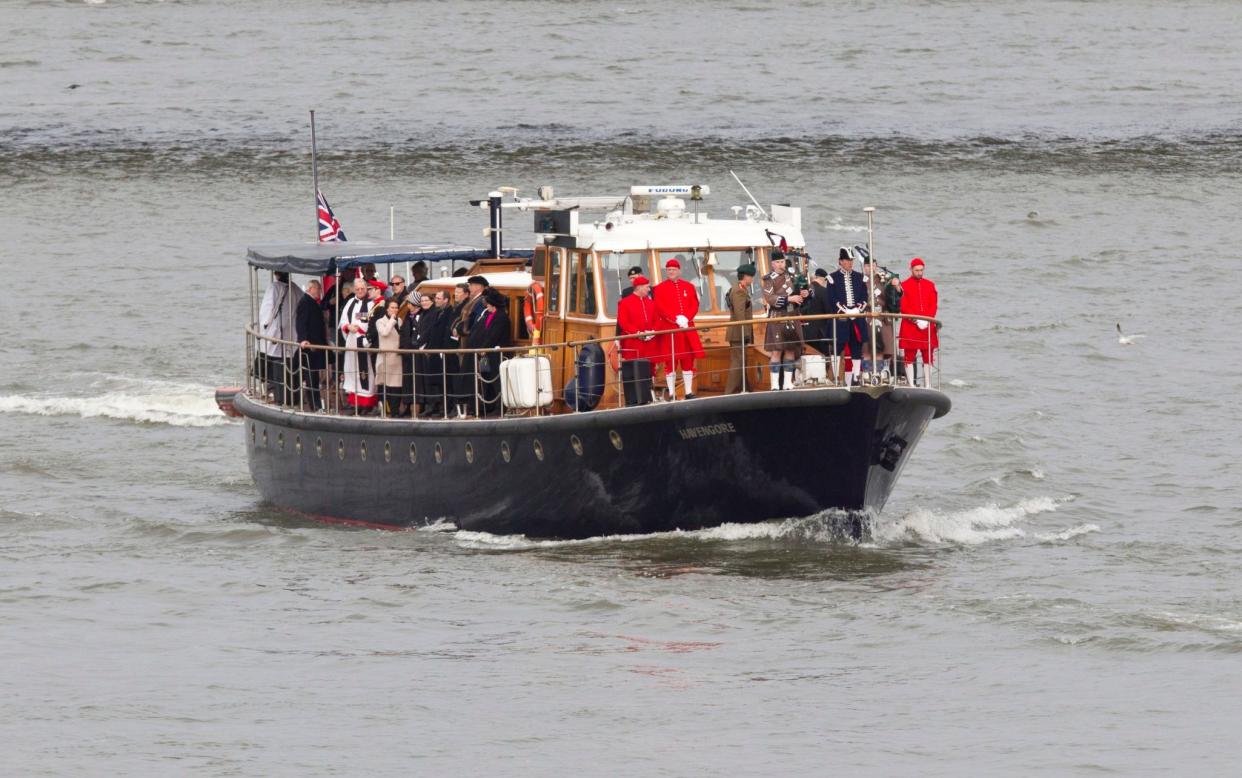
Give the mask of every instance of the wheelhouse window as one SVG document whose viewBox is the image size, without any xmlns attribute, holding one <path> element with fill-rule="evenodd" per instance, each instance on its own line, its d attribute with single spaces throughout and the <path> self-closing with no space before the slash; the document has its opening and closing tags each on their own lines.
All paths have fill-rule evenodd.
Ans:
<svg viewBox="0 0 1242 778">
<path fill-rule="evenodd" d="M 700 311 L 705 312 L 710 310 L 710 301 L 711 295 L 701 271 L 705 269 L 704 265 L 706 258 L 702 251 L 692 250 L 663 250 L 658 253 L 658 266 L 662 278 L 667 278 L 666 263 L 671 259 L 677 259 L 681 269 L 681 279 L 693 284 L 700 299 Z"/>
<path fill-rule="evenodd" d="M 681 269 L 681 279 L 693 283 L 697 287 L 702 286 L 699 282 L 701 277 L 700 269 L 705 259 L 703 252 L 692 250 L 661 250 L 659 254 L 659 267 L 662 278 L 666 278 L 665 266 L 669 259 L 677 259 Z M 699 292 L 701 297 L 703 291 L 700 287 Z"/>
<path fill-rule="evenodd" d="M 717 311 L 728 312 L 727 292 L 737 280 L 736 270 L 740 265 L 755 262 L 755 251 L 752 247 L 746 249 L 728 249 L 712 250 L 708 252 L 704 268 L 707 280 L 703 287 L 712 290 L 712 294 L 704 296 L 700 306 L 705 310 Z M 709 303 L 707 297 L 712 298 Z"/>
<path fill-rule="evenodd" d="M 597 309 L 596 293 L 595 288 L 594 257 L 591 252 L 583 251 L 576 251 L 572 253 L 570 261 L 569 290 L 568 312 L 581 315 L 590 316 L 596 315 Z"/>
<path fill-rule="evenodd" d="M 562 263 L 562 250 L 555 248 L 547 248 L 547 273 L 545 285 L 545 293 L 547 302 L 546 311 L 549 315 L 559 313 L 561 271 Z"/>
<path fill-rule="evenodd" d="M 615 318 L 622 291 L 629 286 L 628 274 L 630 267 L 640 267 L 643 274 L 647 274 L 647 254 L 644 250 L 636 252 L 603 252 L 599 254 L 606 314 Z"/>
</svg>

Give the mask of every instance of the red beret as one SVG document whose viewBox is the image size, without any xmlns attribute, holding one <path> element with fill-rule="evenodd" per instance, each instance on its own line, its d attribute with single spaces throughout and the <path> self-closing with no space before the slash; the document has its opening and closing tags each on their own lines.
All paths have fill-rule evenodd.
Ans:
<svg viewBox="0 0 1242 778">
<path fill-rule="evenodd" d="M 665 267 L 667 268 L 672 267 L 680 269 L 681 267 L 680 262 L 675 258 L 671 258 L 666 262 Z"/>
<path fill-rule="evenodd" d="M 925 265 L 924 261 L 920 257 L 916 257 L 911 260 L 910 265 L 911 270 L 916 267 L 924 267 Z"/>
<path fill-rule="evenodd" d="M 632 282 L 632 286 L 636 288 L 636 287 L 644 285 L 649 285 L 650 281 L 645 277 L 640 275 L 634 277 Z"/>
</svg>

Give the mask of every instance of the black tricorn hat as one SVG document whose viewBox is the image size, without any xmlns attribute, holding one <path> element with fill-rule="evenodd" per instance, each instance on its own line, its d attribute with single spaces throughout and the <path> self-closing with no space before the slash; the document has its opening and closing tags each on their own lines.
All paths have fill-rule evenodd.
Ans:
<svg viewBox="0 0 1242 778">
<path fill-rule="evenodd" d="M 489 283 L 486 278 L 482 276 L 477 275 L 469 277 L 467 283 L 472 284 L 476 284 L 480 285 L 484 287 L 488 287 Z"/>
</svg>

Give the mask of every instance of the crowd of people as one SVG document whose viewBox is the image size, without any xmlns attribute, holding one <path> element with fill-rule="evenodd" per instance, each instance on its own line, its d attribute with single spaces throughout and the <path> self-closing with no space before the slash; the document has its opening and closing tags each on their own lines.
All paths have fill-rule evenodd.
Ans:
<svg viewBox="0 0 1242 778">
<path fill-rule="evenodd" d="M 910 261 L 911 275 L 907 280 L 876 264 L 864 247 L 842 247 L 834 273 L 818 267 L 809 279 L 799 274 L 784 251 L 774 250 L 770 257 L 771 270 L 762 280 L 760 292 L 767 319 L 761 344 L 752 343 L 749 326 L 729 326 L 730 363 L 725 392 L 730 394 L 756 388 L 744 386 L 746 351 L 757 344 L 769 357 L 770 390 L 792 389 L 804 355 L 816 355 L 826 360 L 837 383 L 856 385 L 864 372 L 879 373 L 895 356 L 900 357 L 908 385 L 930 385 L 928 366 L 933 365 L 938 344 L 937 329 L 925 320 L 902 319 L 895 343 L 888 326 L 874 327 L 862 314 L 873 312 L 936 317 L 939 303 L 934 283 L 924 277 L 925 262 L 917 257 Z M 630 270 L 631 287 L 623 292 L 617 311 L 618 335 L 622 335 L 620 358 L 649 360 L 653 374 L 663 367 L 668 398 L 675 397 L 676 371 L 681 370 L 685 398 L 693 398 L 696 361 L 705 355 L 697 331 L 655 335 L 655 331 L 694 327 L 700 304 L 694 285 L 682 280 L 679 256 L 667 261 L 664 281 L 653 287 L 637 267 Z M 731 322 L 753 321 L 756 266 L 745 263 L 736 269 L 736 282 L 726 295 Z M 844 313 L 847 318 L 804 321 L 797 317 Z M 861 271 L 854 268 L 861 255 L 864 266 Z M 804 253 L 793 258 L 810 260 Z"/>
<path fill-rule="evenodd" d="M 500 416 L 499 358 L 495 355 L 472 352 L 511 345 L 508 299 L 482 276 L 472 276 L 455 285 L 451 292 L 440 290 L 424 295 L 413 288 L 427 276 L 422 262 L 414 266 L 409 286 L 401 275 L 392 276 L 387 284 L 375 277 L 374 266 L 365 265 L 355 277 L 340 281 L 336 295 L 324 294 L 323 281 L 311 280 L 303 290 L 278 271 L 265 294 L 259 312 L 263 376 L 275 400 L 310 411 L 344 407 L 359 415 L 380 412 L 389 417 L 431 417 Z M 444 350 L 467 350 L 460 354 L 443 354 Z M 276 341 L 297 341 L 297 347 Z M 331 342 L 341 350 L 326 349 Z"/>
<path fill-rule="evenodd" d="M 500 416 L 500 355 L 483 352 L 510 345 L 509 299 L 482 276 L 466 277 L 449 291 L 420 294 L 415 287 L 428 277 L 422 262 L 413 266 L 409 285 L 400 274 L 381 282 L 370 264 L 326 290 L 323 281 L 312 279 L 303 290 L 278 271 L 259 308 L 261 375 L 278 402 L 310 411 L 347 408 L 358 415 L 379 411 L 389 417 L 451 418 Z M 759 283 L 759 299 L 766 314 L 761 343 L 754 343 L 750 326 L 730 326 L 727 331 L 730 357 L 726 394 L 756 389 L 744 380 L 747 350 L 757 345 L 769 356 L 770 390 L 792 389 L 808 355 L 822 358 L 838 384 L 857 385 L 863 372 L 878 372 L 897 356 L 910 386 L 927 385 L 938 346 L 937 328 L 924 319 L 902 319 L 898 331 L 886 326 L 875 328 L 862 314 L 877 312 L 935 318 L 938 310 L 937 287 L 924 276 L 925 261 L 914 257 L 907 280 L 878 265 L 862 246 L 842 247 L 835 272 L 817 269 L 808 278 L 798 272 L 805 255 L 772 250 L 769 273 Z M 653 376 L 663 369 L 662 399 L 675 399 L 679 372 L 685 399 L 695 398 L 696 364 L 706 355 L 694 322 L 701 306 L 695 285 L 681 277 L 681 258 L 666 261 L 663 282 L 653 285 L 640 267 L 631 268 L 616 311 L 621 361 L 647 360 Z M 755 320 L 756 267 L 743 263 L 726 298 L 732 323 Z M 797 317 L 846 313 L 847 318 L 804 321 Z"/>
</svg>

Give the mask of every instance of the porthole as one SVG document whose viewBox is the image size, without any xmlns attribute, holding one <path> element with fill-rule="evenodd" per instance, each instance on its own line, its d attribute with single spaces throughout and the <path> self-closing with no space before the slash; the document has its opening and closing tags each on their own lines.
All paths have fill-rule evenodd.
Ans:
<svg viewBox="0 0 1242 778">
<path fill-rule="evenodd" d="M 542 461 L 544 458 L 544 450 L 542 445 L 540 441 L 536 439 L 533 444 L 534 452 L 538 460 Z"/>
<path fill-rule="evenodd" d="M 467 463 L 473 464 L 474 459 L 474 451 L 471 443 L 467 442 L 465 446 L 465 456 Z"/>
<path fill-rule="evenodd" d="M 511 461 L 511 457 L 512 455 L 510 447 L 507 442 L 501 442 L 500 449 L 503 460 L 507 463 Z"/>
<path fill-rule="evenodd" d="M 387 463 L 391 461 L 391 446 L 390 442 L 386 441 L 384 445 L 383 451 L 384 461 Z"/>
<path fill-rule="evenodd" d="M 266 448 L 268 445 L 268 432 L 266 428 L 262 433 L 261 438 L 262 446 Z"/>
<path fill-rule="evenodd" d="M 337 449 L 338 459 L 343 460 L 345 459 L 346 449 L 343 439 L 338 439 L 338 444 Z"/>
<path fill-rule="evenodd" d="M 623 450 L 623 442 L 620 435 L 617 431 L 613 430 L 609 432 L 609 437 L 612 444 L 617 450 Z"/>
<path fill-rule="evenodd" d="M 316 453 L 318 458 L 322 458 L 323 454 L 323 443 L 322 438 L 317 438 L 315 446 L 316 446 Z"/>
<path fill-rule="evenodd" d="M 295 440 L 294 444 L 296 453 L 300 456 L 303 448 L 301 439 L 300 434 L 295 436 Z"/>
<path fill-rule="evenodd" d="M 583 444 L 577 435 L 571 435 L 570 442 L 572 448 L 576 455 L 581 456 L 583 455 Z"/>
<path fill-rule="evenodd" d="M 434 457 L 437 464 L 442 463 L 443 459 L 443 450 L 441 444 L 437 442 L 434 447 Z"/>
<path fill-rule="evenodd" d="M 368 452 L 367 451 L 367 447 L 365 442 L 360 443 L 360 450 L 359 454 L 362 461 L 366 461 Z"/>
<path fill-rule="evenodd" d="M 409 446 L 409 459 L 412 464 L 415 464 L 417 461 L 417 448 L 415 443 L 411 443 Z"/>
<path fill-rule="evenodd" d="M 277 445 L 279 449 L 283 451 L 285 447 L 285 440 L 283 432 L 279 432 L 277 438 Z"/>
</svg>

